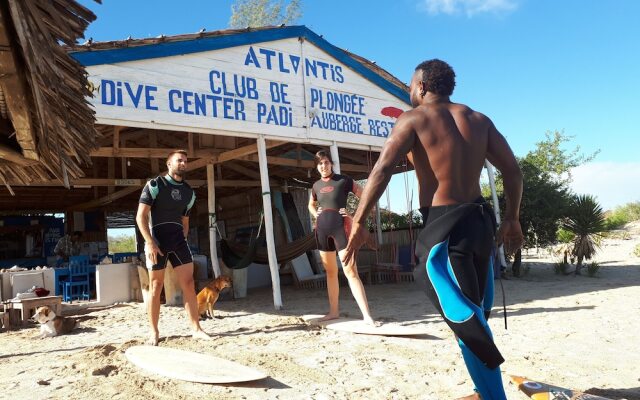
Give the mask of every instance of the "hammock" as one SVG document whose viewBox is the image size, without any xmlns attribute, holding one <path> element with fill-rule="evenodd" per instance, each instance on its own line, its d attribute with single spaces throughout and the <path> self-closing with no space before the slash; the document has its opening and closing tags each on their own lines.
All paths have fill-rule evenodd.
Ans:
<svg viewBox="0 0 640 400">
<path fill-rule="evenodd" d="M 282 264 L 294 259 L 310 250 L 316 249 L 317 247 L 315 232 L 309 234 L 291 242 L 276 247 L 277 264 Z M 224 258 L 225 246 L 229 253 L 250 255 L 252 248 L 252 243 L 245 245 L 224 240 L 221 240 L 221 249 L 223 253 L 223 260 L 226 262 Z M 254 252 L 252 262 L 260 264 L 269 264 L 267 248 L 261 246 L 258 248 L 255 244 L 257 240 L 253 241 Z"/>
<path fill-rule="evenodd" d="M 256 254 L 258 239 L 252 236 L 251 237 L 250 242 L 245 251 L 243 256 L 240 256 L 231 248 L 226 240 L 222 239 L 220 248 L 221 250 L 221 257 L 226 266 L 232 269 L 242 269 L 248 267 L 254 260 Z"/>
</svg>

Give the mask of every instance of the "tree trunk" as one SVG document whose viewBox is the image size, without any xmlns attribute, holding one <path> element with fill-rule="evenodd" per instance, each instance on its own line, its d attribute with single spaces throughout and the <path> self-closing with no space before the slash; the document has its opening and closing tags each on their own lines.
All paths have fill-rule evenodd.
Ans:
<svg viewBox="0 0 640 400">
<path fill-rule="evenodd" d="M 512 272 L 514 277 L 518 277 L 520 276 L 522 257 L 522 250 L 518 249 L 515 254 L 513 263 L 512 264 Z"/>
<path fill-rule="evenodd" d="M 575 272 L 575 275 L 579 275 L 581 274 L 580 271 L 582 267 L 583 263 L 583 256 L 579 255 L 581 256 L 578 256 L 577 261 Z"/>
</svg>

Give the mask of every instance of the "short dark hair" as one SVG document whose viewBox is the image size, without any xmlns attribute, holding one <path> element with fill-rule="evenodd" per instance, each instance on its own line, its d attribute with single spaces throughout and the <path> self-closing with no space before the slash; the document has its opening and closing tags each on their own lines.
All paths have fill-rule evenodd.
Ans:
<svg viewBox="0 0 640 400">
<path fill-rule="evenodd" d="M 330 152 L 329 152 L 326 150 L 321 150 L 317 152 L 314 157 L 315 165 L 317 166 L 323 158 L 327 158 L 333 165 L 333 163 Z"/>
<path fill-rule="evenodd" d="M 447 63 L 438 59 L 434 59 L 430 60 L 424 61 L 417 66 L 415 71 L 421 70 L 422 74 L 422 81 L 425 85 L 427 91 L 440 95 L 446 96 L 450 96 L 453 92 L 455 85 L 455 73 L 452 67 Z"/>
<path fill-rule="evenodd" d="M 172 157 L 173 155 L 177 154 L 181 154 L 187 157 L 188 157 L 188 154 L 186 150 L 182 149 L 177 149 L 170 152 L 167 157 L 167 161 L 169 161 Z"/>
<path fill-rule="evenodd" d="M 82 232 L 80 231 L 74 231 L 71 236 L 77 236 L 75 237 L 81 238 L 82 236 Z"/>
</svg>

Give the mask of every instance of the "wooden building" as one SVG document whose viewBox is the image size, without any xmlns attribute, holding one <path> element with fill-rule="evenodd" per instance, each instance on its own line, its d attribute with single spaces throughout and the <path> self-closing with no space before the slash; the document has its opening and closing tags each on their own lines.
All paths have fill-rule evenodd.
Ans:
<svg viewBox="0 0 640 400">
<path fill-rule="evenodd" d="M 84 95 L 95 111 L 97 136 L 88 124 L 57 140 L 61 152 L 49 161 L 61 160 L 61 166 L 32 172 L 33 166 L 24 166 L 19 174 L 11 173 L 0 164 L 0 175 L 12 189 L 0 193 L 0 212 L 73 212 L 102 210 L 108 218 L 126 223 L 136 209 L 141 188 L 148 179 L 166 171 L 165 160 L 170 149 L 183 148 L 189 153 L 188 182 L 195 188 L 198 200 L 192 219 L 196 240 L 202 252 L 211 254 L 215 270 L 217 263 L 215 241 L 217 221 L 224 221 L 224 234 L 231 238 L 236 230 L 257 223 L 260 209 L 264 211 L 275 307 L 281 308 L 278 271 L 274 255 L 272 191 L 295 192 L 305 205 L 309 188 L 318 177 L 312 158 L 317 149 L 330 149 L 338 170 L 357 179 L 366 178 L 393 126 L 395 111 L 409 108 L 408 87 L 372 62 L 334 46 L 304 26 L 285 26 L 240 30 L 230 30 L 148 39 L 92 43 L 68 48 L 69 54 L 87 69 L 89 93 L 80 87 L 71 98 L 82 104 Z M 62 107 L 64 99 L 60 90 L 51 91 L 50 107 Z M 91 120 L 90 112 L 73 116 Z M 25 147 L 21 159 L 31 161 Z M 405 172 L 407 165 L 398 165 L 398 172 Z M 77 108 L 67 106 L 68 113 Z"/>
</svg>

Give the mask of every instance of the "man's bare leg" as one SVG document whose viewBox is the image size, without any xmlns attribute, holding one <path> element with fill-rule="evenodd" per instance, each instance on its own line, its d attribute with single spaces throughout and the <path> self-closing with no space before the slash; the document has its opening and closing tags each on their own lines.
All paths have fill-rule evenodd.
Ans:
<svg viewBox="0 0 640 400">
<path fill-rule="evenodd" d="M 330 252 L 320 251 L 320 255 L 327 278 L 327 288 L 330 312 L 320 319 L 320 321 L 326 321 L 340 318 L 339 317 L 339 293 L 338 270 L 336 259 L 336 252 Z"/>
<path fill-rule="evenodd" d="M 180 286 L 182 290 L 185 310 L 193 328 L 192 334 L 193 338 L 202 339 L 212 339 L 209 335 L 204 332 L 200 326 L 199 321 L 197 302 L 193 277 L 193 271 L 194 267 L 193 262 L 174 267 L 174 270 Z"/>
<path fill-rule="evenodd" d="M 154 346 L 158 346 L 159 336 L 158 326 L 160 309 L 160 296 L 162 291 L 164 280 L 164 269 L 159 271 L 149 270 L 149 278 L 150 282 L 148 302 L 146 305 L 147 307 L 148 318 L 150 326 L 150 331 L 147 344 Z"/>
</svg>

